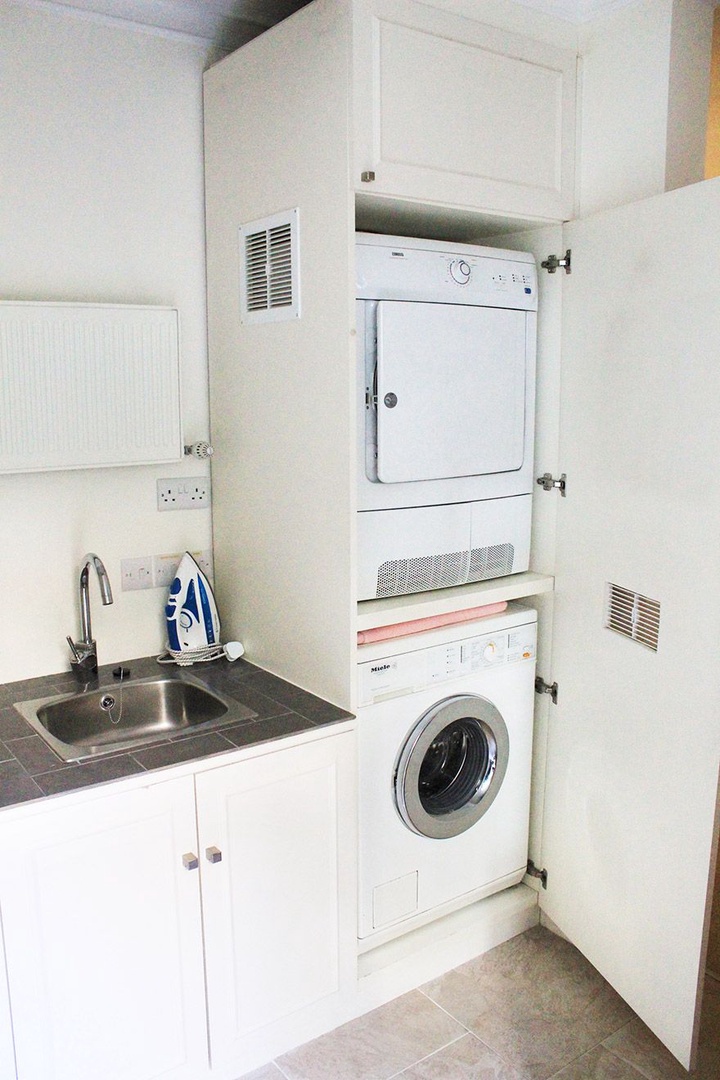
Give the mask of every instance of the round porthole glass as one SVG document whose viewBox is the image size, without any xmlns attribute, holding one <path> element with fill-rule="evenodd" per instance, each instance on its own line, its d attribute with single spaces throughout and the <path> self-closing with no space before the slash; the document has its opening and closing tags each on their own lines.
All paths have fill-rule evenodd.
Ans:
<svg viewBox="0 0 720 1080">
<path fill-rule="evenodd" d="M 509 740 L 505 722 L 494 705 L 478 695 L 457 695 L 438 702 L 421 717 L 410 733 L 397 759 L 395 771 L 395 794 L 398 811 L 408 827 L 421 835 L 439 839 L 459 835 L 479 820 L 491 805 L 499 790 L 506 772 L 509 752 Z"/>
</svg>

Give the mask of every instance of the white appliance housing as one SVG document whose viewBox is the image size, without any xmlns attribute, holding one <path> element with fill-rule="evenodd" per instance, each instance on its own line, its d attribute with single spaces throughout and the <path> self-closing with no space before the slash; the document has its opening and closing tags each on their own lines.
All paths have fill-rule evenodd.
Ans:
<svg viewBox="0 0 720 1080">
<path fill-rule="evenodd" d="M 359 937 L 367 950 L 469 903 L 520 882 L 527 869 L 537 616 L 533 609 L 515 603 L 499 616 L 360 647 L 358 724 L 360 828 L 359 833 Z"/>
<path fill-rule="evenodd" d="M 533 463 L 537 281 L 532 254 L 426 240 L 360 233 L 356 237 L 359 414 L 365 418 L 358 426 L 358 596 L 360 600 L 416 592 L 501 576 L 528 569 Z"/>
</svg>

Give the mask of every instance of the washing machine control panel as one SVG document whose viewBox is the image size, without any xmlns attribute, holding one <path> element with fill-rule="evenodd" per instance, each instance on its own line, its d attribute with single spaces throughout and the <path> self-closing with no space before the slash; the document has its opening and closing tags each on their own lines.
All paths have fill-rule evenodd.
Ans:
<svg viewBox="0 0 720 1080">
<path fill-rule="evenodd" d="M 492 668 L 534 660 L 536 653 L 536 624 L 532 623 L 504 629 L 497 632 L 454 641 L 428 648 L 421 648 L 359 664 L 359 705 L 367 705 L 386 698 L 409 693 Z"/>
</svg>

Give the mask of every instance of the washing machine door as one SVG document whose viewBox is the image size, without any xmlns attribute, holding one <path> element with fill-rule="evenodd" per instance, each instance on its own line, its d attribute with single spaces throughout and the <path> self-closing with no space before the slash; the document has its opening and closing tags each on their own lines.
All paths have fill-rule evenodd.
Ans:
<svg viewBox="0 0 720 1080">
<path fill-rule="evenodd" d="M 466 831 L 485 814 L 498 794 L 506 772 L 509 754 L 509 738 L 506 725 L 498 709 L 488 700 L 477 694 L 453 695 L 436 703 L 422 715 L 407 738 L 396 760 L 394 782 L 396 806 L 405 824 L 420 835 L 436 839 L 450 838 Z"/>
</svg>

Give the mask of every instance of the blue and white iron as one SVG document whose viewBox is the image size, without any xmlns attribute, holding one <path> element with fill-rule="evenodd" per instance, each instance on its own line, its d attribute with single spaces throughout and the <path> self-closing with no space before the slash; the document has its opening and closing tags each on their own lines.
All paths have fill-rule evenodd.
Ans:
<svg viewBox="0 0 720 1080">
<path fill-rule="evenodd" d="M 165 609 L 168 643 L 168 651 L 170 658 L 180 665 L 187 665 L 200 661 L 212 660 L 224 656 L 233 661 L 244 652 L 240 643 L 232 642 L 223 647 L 220 640 L 220 620 L 211 585 L 191 554 L 186 552 L 179 563 L 174 580 L 171 584 Z"/>
</svg>

